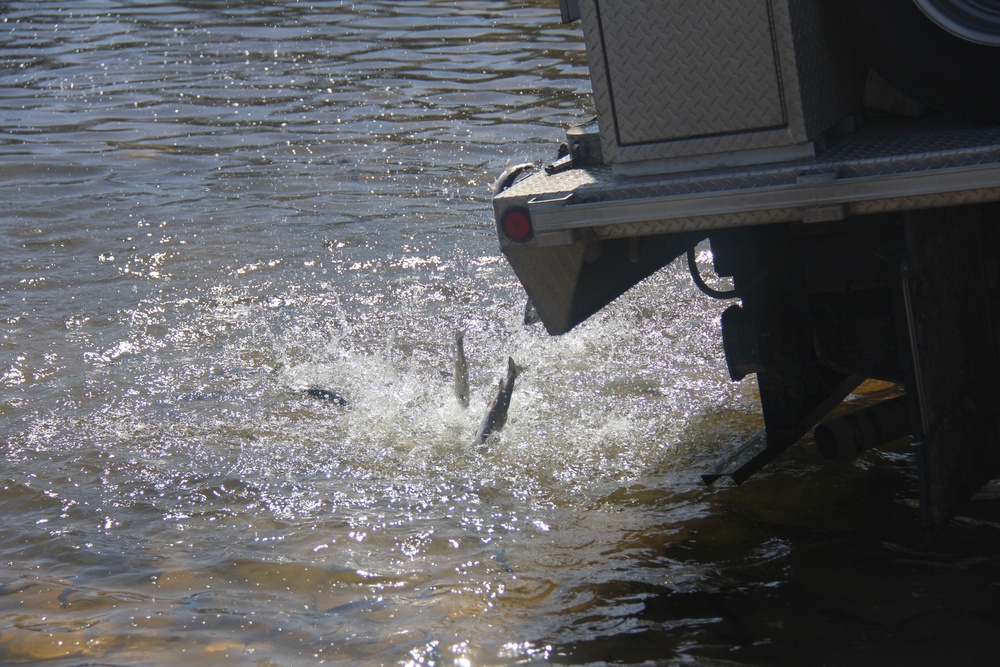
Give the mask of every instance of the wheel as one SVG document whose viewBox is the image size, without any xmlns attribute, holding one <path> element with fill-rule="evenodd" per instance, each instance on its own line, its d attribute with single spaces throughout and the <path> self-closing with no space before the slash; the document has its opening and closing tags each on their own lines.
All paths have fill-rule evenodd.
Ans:
<svg viewBox="0 0 1000 667">
<path fill-rule="evenodd" d="M 1000 0 L 827 0 L 828 9 L 835 15 L 871 68 L 907 95 L 933 108 L 977 119 L 1000 121 Z"/>
</svg>

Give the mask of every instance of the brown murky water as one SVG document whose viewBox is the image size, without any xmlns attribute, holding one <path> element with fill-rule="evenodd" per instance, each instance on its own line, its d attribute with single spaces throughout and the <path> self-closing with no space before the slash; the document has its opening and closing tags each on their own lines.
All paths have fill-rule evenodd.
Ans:
<svg viewBox="0 0 1000 667">
<path fill-rule="evenodd" d="M 752 381 L 729 383 L 716 328 L 722 305 L 698 294 L 681 268 L 672 266 L 572 333 L 555 340 L 521 324 L 522 293 L 495 246 L 488 187 L 506 164 L 550 157 L 565 125 L 588 117 L 589 87 L 578 28 L 561 26 L 551 1 L 263 2 L 124 0 L 14 1 L 0 4 L 0 192 L 0 517 L 0 662 L 54 665 L 325 664 L 498 665 L 537 664 L 993 664 L 1000 641 L 1000 486 L 990 486 L 930 551 L 918 550 L 913 463 L 905 444 L 826 467 L 806 442 L 742 487 L 703 488 L 697 475 L 759 426 Z M 506 428 L 481 448 L 470 443 L 508 354 L 523 366 Z M 472 407 L 459 408 L 449 383 L 452 333 L 463 328 L 472 369 Z M 348 406 L 310 397 L 313 386 L 338 391 Z"/>
</svg>

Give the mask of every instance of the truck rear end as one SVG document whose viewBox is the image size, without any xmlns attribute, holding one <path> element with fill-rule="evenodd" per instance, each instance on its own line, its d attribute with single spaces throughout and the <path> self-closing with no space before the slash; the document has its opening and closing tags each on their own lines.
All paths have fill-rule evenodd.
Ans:
<svg viewBox="0 0 1000 667">
<path fill-rule="evenodd" d="M 564 20 L 581 19 L 597 114 L 593 121 L 571 129 L 548 161 L 514 167 L 498 179 L 493 200 L 499 243 L 549 334 L 565 333 L 667 263 L 686 256 L 694 282 L 710 297 L 732 300 L 721 321 L 721 338 L 733 381 L 756 375 L 766 428 L 705 474 L 706 482 L 725 476 L 740 483 L 809 432 L 866 377 L 899 383 L 902 424 L 885 410 L 855 417 L 873 425 L 860 435 L 838 423 L 821 430 L 827 456 L 836 457 L 899 435 L 912 437 L 917 453 L 925 534 L 932 535 L 964 500 L 1000 470 L 1000 447 L 996 445 L 997 291 L 1000 209 L 1000 60 L 1000 3 L 983 0 L 774 0 L 685 3 L 632 0 L 563 0 Z M 711 245 L 715 273 L 731 279 L 731 288 L 711 287 L 702 277 L 693 248 L 706 239 Z M 926 58 L 929 43 L 941 53 Z"/>
</svg>

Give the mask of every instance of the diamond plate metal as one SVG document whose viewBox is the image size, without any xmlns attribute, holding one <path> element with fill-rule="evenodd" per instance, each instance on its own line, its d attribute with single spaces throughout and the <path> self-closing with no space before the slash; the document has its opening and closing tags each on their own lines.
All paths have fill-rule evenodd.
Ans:
<svg viewBox="0 0 1000 667">
<path fill-rule="evenodd" d="M 766 3 L 738 3 L 725 9 L 719 0 L 695 3 L 677 0 L 666 2 L 604 5 L 600 15 L 612 109 L 620 146 L 691 138 L 727 132 L 742 132 L 785 126 L 775 52 L 772 45 L 769 12 Z M 673 103 L 683 98 L 684 106 Z"/>
<path fill-rule="evenodd" d="M 852 79 L 853 70 L 827 30 L 816 0 L 708 0 L 696 3 L 679 0 L 582 0 L 581 6 L 588 58 L 605 159 L 619 174 L 652 173 L 692 168 L 683 158 L 713 156 L 712 166 L 768 162 L 813 154 L 810 142 L 858 107 L 860 87 Z"/>
<path fill-rule="evenodd" d="M 867 179 L 876 189 L 881 179 L 891 179 L 910 174 L 943 182 L 940 192 L 916 192 L 905 196 L 883 197 L 859 196 L 856 200 L 843 202 L 843 213 L 848 216 L 968 204 L 1000 200 L 1000 176 L 982 186 L 970 179 L 967 187 L 944 184 L 943 179 L 950 173 L 986 174 L 989 181 L 992 170 L 1000 168 L 1000 127 L 977 126 L 930 118 L 919 120 L 887 119 L 871 123 L 835 143 L 819 158 L 769 165 L 671 175 L 640 179 L 620 179 L 608 165 L 572 170 L 550 175 L 541 172 L 517 183 L 493 199 L 497 214 L 510 205 L 531 206 L 550 200 L 573 217 L 574 206 L 620 202 L 623 208 L 638 202 L 702 195 L 709 205 L 733 195 L 791 188 L 816 176 L 833 180 Z M 585 228 L 599 238 L 617 238 L 804 220 L 802 207 L 756 206 L 750 208 L 709 215 L 690 214 L 682 216 L 651 216 L 647 219 L 608 224 L 606 218 L 579 219 L 576 228 Z M 536 232 L 546 232 L 544 220 L 536 220 Z"/>
</svg>

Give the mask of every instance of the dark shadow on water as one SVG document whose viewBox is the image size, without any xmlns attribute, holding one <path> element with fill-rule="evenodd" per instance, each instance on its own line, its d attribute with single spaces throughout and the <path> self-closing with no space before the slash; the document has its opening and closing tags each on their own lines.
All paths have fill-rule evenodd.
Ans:
<svg viewBox="0 0 1000 667">
<path fill-rule="evenodd" d="M 1000 480 L 995 480 L 970 502 L 929 550 L 920 549 L 916 481 L 907 443 L 898 443 L 889 451 L 867 453 L 854 462 L 823 466 L 810 448 L 800 443 L 769 471 L 737 487 L 722 488 L 710 494 L 711 511 L 677 525 L 652 526 L 643 541 L 656 546 L 663 564 L 663 582 L 621 580 L 604 585 L 600 596 L 608 610 L 621 609 L 617 627 L 607 625 L 613 613 L 602 614 L 604 627 L 552 647 L 551 662 L 562 664 L 831 665 L 995 665 L 1000 647 L 1000 508 Z M 671 571 L 686 566 L 701 568 L 705 575 L 696 581 L 678 585 Z M 578 619 L 573 625 L 584 626 L 588 619 Z M 674 536 L 658 540 L 657 532 Z"/>
</svg>

